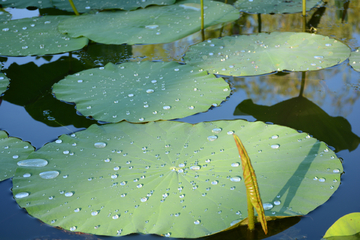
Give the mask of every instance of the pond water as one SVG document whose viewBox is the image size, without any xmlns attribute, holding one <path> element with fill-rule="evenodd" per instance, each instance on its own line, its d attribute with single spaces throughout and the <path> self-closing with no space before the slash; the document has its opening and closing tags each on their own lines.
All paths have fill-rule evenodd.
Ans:
<svg viewBox="0 0 360 240">
<path fill-rule="evenodd" d="M 339 65 L 326 69 L 304 73 L 298 72 L 291 72 L 249 77 L 231 77 L 226 79 L 232 88 L 232 95 L 219 106 L 202 113 L 176 120 L 191 123 L 229 119 L 244 119 L 250 121 L 260 120 L 289 126 L 308 133 L 332 146 L 338 157 L 343 160 L 344 171 L 339 188 L 327 202 L 302 218 L 292 218 L 270 223 L 270 234 L 265 237 L 257 227 L 254 239 L 321 239 L 325 232 L 337 219 L 346 214 L 360 211 L 358 184 L 360 180 L 360 150 L 358 146 L 360 142 L 360 73 L 355 71 L 347 60 Z M 84 129 L 95 122 L 77 114 L 73 106 L 54 99 L 51 94 L 51 85 L 67 75 L 86 69 L 104 65 L 110 61 L 118 63 L 129 61 L 150 60 L 182 61 L 183 54 L 189 45 L 200 41 L 200 34 L 196 34 L 171 44 L 157 44 L 149 46 L 109 46 L 94 44 L 84 50 L 76 51 L 71 54 L 59 54 L 40 57 L 0 57 L 3 71 L 11 80 L 10 87 L 0 100 L 0 130 L 4 130 L 12 137 L 17 137 L 32 144 L 37 149 L 61 135 Z M 25 210 L 19 207 L 13 198 L 11 191 L 12 184 L 11 179 L 0 182 L 0 239 L 15 239 L 19 240 L 34 239 L 114 239 L 116 238 L 72 233 L 51 227 L 28 215 Z M 348 10 L 344 11 L 345 1 L 330 0 L 326 6 L 319 10 L 314 9 L 308 12 L 307 21 L 317 33 L 335 38 L 347 44 L 353 52 L 360 44 L 360 4 L 357 0 L 350 2 Z M 261 29 L 259 25 L 259 15 L 244 14 L 239 20 L 226 26 L 223 30 L 223 34 L 250 34 L 259 32 L 288 31 L 302 31 L 302 21 L 301 14 L 261 15 Z M 243 228 L 219 234 L 207 238 L 214 239 L 248 239 Z M 24 14 L 37 15 L 39 11 L 18 11 L 10 9 L 15 18 L 24 17 Z M 159 236 L 135 234 L 121 238 L 128 239 L 155 239 Z M 216 38 L 221 33 L 217 30 L 207 32 L 207 37 Z"/>
</svg>

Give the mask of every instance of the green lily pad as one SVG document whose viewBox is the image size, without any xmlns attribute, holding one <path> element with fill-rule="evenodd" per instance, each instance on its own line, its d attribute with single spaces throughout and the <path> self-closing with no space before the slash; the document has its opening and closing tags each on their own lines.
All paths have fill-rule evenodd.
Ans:
<svg viewBox="0 0 360 240">
<path fill-rule="evenodd" d="M 346 215 L 337 220 L 327 231 L 325 234 L 324 238 L 329 239 L 346 239 L 341 237 L 350 236 L 348 237 L 353 236 L 352 240 L 353 239 L 359 239 L 360 235 L 360 214 L 359 212 L 355 212 Z"/>
<path fill-rule="evenodd" d="M 58 32 L 57 27 L 58 23 L 66 19 L 71 18 L 70 16 L 44 16 L 40 17 L 21 19 L 8 21 L 6 22 L 0 23 L 0 42 L 0 55 L 13 56 L 42 55 L 66 52 L 81 49 L 88 43 L 88 38 L 80 38 L 74 39 Z"/>
<path fill-rule="evenodd" d="M 244 219 L 247 215 L 246 189 L 243 182 L 239 156 L 232 134 L 235 132 L 242 140 L 252 161 L 257 177 L 261 195 L 265 208 L 265 214 L 269 216 L 293 216 L 306 214 L 325 202 L 339 186 L 342 167 L 340 160 L 324 143 L 289 128 L 257 122 L 236 121 L 221 121 L 193 124 L 169 121 L 151 122 L 147 124 L 133 124 L 125 122 L 100 126 L 94 124 L 85 130 L 70 135 L 63 135 L 56 141 L 46 145 L 29 156 L 26 166 L 18 167 L 13 182 L 13 193 L 19 205 L 27 210 L 29 214 L 52 226 L 58 226 L 71 231 L 85 232 L 100 235 L 126 235 L 132 233 L 150 233 L 173 237 L 194 238 L 218 232 Z M 44 167 L 30 167 L 35 163 Z M 24 174 L 30 174 L 31 178 L 23 178 Z"/>
<path fill-rule="evenodd" d="M 185 57 L 185 62 L 192 65 L 200 67 L 212 73 L 225 75 L 242 76 L 258 75 L 272 72 L 285 70 L 294 71 L 303 71 L 323 69 L 341 63 L 349 57 L 350 53 L 349 47 L 337 40 L 325 36 L 314 34 L 295 32 L 274 32 L 270 34 L 264 33 L 252 35 L 229 36 L 219 39 L 214 39 L 191 46 Z"/>
<path fill-rule="evenodd" d="M 349 61 L 350 65 L 354 68 L 353 69 L 360 72 L 360 51 L 359 49 L 355 50 L 357 51 L 351 52 L 351 54 L 349 58 Z"/>
<path fill-rule="evenodd" d="M 26 159 L 30 153 L 34 152 L 34 148 L 27 142 L 21 141 L 20 139 L 12 137 L 8 137 L 7 133 L 4 131 L 0 131 L 0 181 L 10 178 L 14 176 L 18 161 Z"/>
<path fill-rule="evenodd" d="M 109 122 L 118 122 L 124 119 L 131 122 L 137 122 L 173 119 L 188 116 L 208 110 L 213 105 L 218 105 L 228 97 L 230 93 L 229 85 L 221 78 L 210 75 L 200 69 L 185 65 L 181 65 L 175 62 L 150 62 L 147 61 L 139 63 L 131 62 L 116 65 L 109 63 L 104 67 L 86 70 L 76 74 L 68 76 L 63 80 L 53 86 L 53 92 L 58 99 L 69 102 L 75 102 L 77 110 L 85 116 L 92 116 L 94 119 Z"/>
<path fill-rule="evenodd" d="M 9 80 L 1 71 L 0 73 L 0 96 L 2 96 L 2 94 L 6 91 L 9 84 Z M 0 64 L 0 71 L 2 67 L 1 66 Z"/>
<path fill-rule="evenodd" d="M 302 12 L 302 0 L 269 0 L 265 1 L 259 0 L 237 0 L 234 4 L 234 6 L 243 12 L 252 13 L 260 13 L 264 14 L 277 13 L 281 14 L 286 13 L 295 13 Z M 306 0 L 306 11 L 308 11 L 320 4 L 323 1 L 319 0 Z"/>
<path fill-rule="evenodd" d="M 36 0 L 2 0 L 0 4 L 4 7 L 21 8 L 33 7 L 42 8 L 51 8 L 55 6 L 52 4 L 52 0 L 40 0 L 42 1 Z"/>
<path fill-rule="evenodd" d="M 173 5 L 160 7 L 156 6 L 129 12 L 122 11 L 108 12 L 110 11 L 92 14 L 77 16 L 67 20 L 59 24 L 59 31 L 67 34 L 72 37 L 77 37 L 84 36 L 96 42 L 108 44 L 138 44 L 165 43 L 177 40 L 187 36 L 200 30 L 200 5 L 194 0 L 183 0 Z M 221 23 L 233 21 L 239 18 L 239 14 L 237 9 L 230 5 L 215 1 L 205 1 L 205 27 Z"/>
<path fill-rule="evenodd" d="M 176 0 L 157 0 L 135 1 L 123 1 L 115 0 L 99 1 L 77 0 L 73 0 L 75 6 L 78 12 L 87 12 L 93 9 L 99 10 L 102 9 L 114 9 L 133 10 L 139 8 L 144 8 L 150 5 L 169 5 L 173 4 Z M 68 0 L 52 0 L 53 4 L 58 8 L 62 10 L 70 11 L 72 12 L 73 10 Z"/>
</svg>

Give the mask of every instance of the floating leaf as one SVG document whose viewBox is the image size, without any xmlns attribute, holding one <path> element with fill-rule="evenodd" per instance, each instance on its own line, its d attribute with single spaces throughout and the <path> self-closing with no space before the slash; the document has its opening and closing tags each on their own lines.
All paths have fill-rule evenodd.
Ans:
<svg viewBox="0 0 360 240">
<path fill-rule="evenodd" d="M 237 146 L 241 160 L 242 167 L 243 171 L 244 180 L 247 192 L 247 198 L 249 198 L 252 205 L 247 207 L 255 208 L 258 214 L 264 232 L 266 235 L 268 231 L 267 227 L 267 223 L 261 198 L 258 186 L 256 175 L 251 163 L 249 156 L 244 146 L 239 137 L 235 134 L 233 134 L 235 142 Z M 252 230 L 254 229 L 249 229 Z"/>
<path fill-rule="evenodd" d="M 108 44 L 132 44 L 147 43 L 145 44 L 171 42 L 187 36 L 200 30 L 200 4 L 193 2 L 199 2 L 192 0 L 184 0 L 173 5 L 160 7 L 156 6 L 129 12 L 120 11 L 108 12 L 110 11 L 78 16 L 67 20 L 59 24 L 59 31 L 68 34 L 72 37 L 77 37 L 84 36 L 96 42 Z M 221 23 L 233 21 L 239 18 L 238 10 L 227 4 L 215 1 L 205 1 L 206 8 L 205 13 L 205 27 Z"/>
<path fill-rule="evenodd" d="M 134 1 L 123 1 L 115 0 L 99 1 L 77 0 L 73 0 L 74 4 L 76 8 L 80 13 L 89 11 L 94 9 L 98 10 L 105 9 L 116 9 L 133 10 L 139 8 L 144 8 L 150 5 L 169 5 L 173 4 L 176 0 L 156 0 Z M 73 12 L 73 10 L 70 5 L 68 0 L 52 0 L 53 4 L 59 9 Z"/>
<path fill-rule="evenodd" d="M 2 93 L 6 91 L 9 84 L 9 80 L 4 74 L 0 72 L 0 96 L 2 96 Z M 2 67 L 1 66 L 0 64 L 0 71 Z"/>
<path fill-rule="evenodd" d="M 131 122 L 135 122 L 152 121 L 162 119 L 171 119 L 184 117 L 208 110 L 213 105 L 219 105 L 230 93 L 229 85 L 222 79 L 206 73 L 197 68 L 185 65 L 181 65 L 175 62 L 151 62 L 145 61 L 140 63 L 130 62 L 117 65 L 110 63 L 104 67 L 96 69 L 91 69 L 83 71 L 74 75 L 68 76 L 65 79 L 54 85 L 53 91 L 58 99 L 69 102 L 75 102 L 77 110 L 85 116 L 92 116 L 94 119 L 109 122 L 118 122 L 124 119 Z"/>
<path fill-rule="evenodd" d="M 51 8 L 55 6 L 52 4 L 52 0 L 40 0 L 42 1 L 36 0 L 2 0 L 0 4 L 4 7 L 21 8 L 33 7 L 42 8 Z"/>
<path fill-rule="evenodd" d="M 302 12 L 302 0 L 269 0 L 265 1 L 259 0 L 237 0 L 234 4 L 234 6 L 243 12 L 252 13 L 261 13 L 265 14 L 276 13 L 295 13 Z M 318 5 L 323 1 L 320 0 L 306 0 L 306 12 Z"/>
<path fill-rule="evenodd" d="M 185 62 L 192 65 L 200 67 L 212 73 L 225 75 L 242 76 L 258 75 L 282 70 L 299 71 L 316 70 L 333 66 L 344 61 L 349 57 L 350 51 L 349 47 L 338 41 L 328 37 L 314 34 L 294 32 L 274 32 L 270 34 L 262 33 L 255 35 L 244 35 L 227 37 L 211 40 L 191 46 L 185 57 Z"/>
<path fill-rule="evenodd" d="M 39 55 L 52 54 L 66 52 L 81 49 L 88 43 L 88 39 L 84 38 L 80 38 L 74 39 L 62 34 L 57 31 L 57 27 L 58 23 L 66 19 L 73 18 L 68 16 L 43 16 L 41 17 L 18 19 L 0 23 L 0 42 L 0 55 L 9 56 L 16 56 Z"/>
<path fill-rule="evenodd" d="M 30 153 L 34 152 L 34 148 L 27 142 L 21 141 L 20 139 L 12 137 L 8 137 L 7 133 L 4 131 L 0 131 L 0 181 L 10 178 L 14 176 L 18 161 L 26 159 Z"/>
<path fill-rule="evenodd" d="M 324 238 L 328 239 L 349 239 L 345 238 L 348 237 L 352 236 L 354 238 L 349 238 L 350 239 L 354 239 L 352 240 L 359 239 L 360 235 L 360 214 L 359 212 L 355 212 L 346 215 L 337 220 L 327 231 L 325 234 Z"/>
<path fill-rule="evenodd" d="M 353 69 L 360 72 L 360 51 L 359 49 L 355 50 L 357 51 L 351 52 L 351 54 L 349 58 L 349 61 L 350 65 L 354 68 Z"/>
<path fill-rule="evenodd" d="M 43 167 L 18 167 L 13 182 L 13 193 L 20 206 L 26 208 L 29 214 L 52 226 L 59 226 L 71 231 L 86 232 L 99 235 L 124 235 L 136 232 L 160 234 L 165 236 L 194 238 L 218 232 L 229 227 L 246 217 L 246 190 L 241 178 L 242 174 L 238 152 L 232 136 L 234 132 L 241 136 L 250 158 L 255 159 L 253 166 L 256 172 L 266 215 L 275 216 L 291 216 L 305 214 L 322 204 L 332 195 L 339 185 L 342 166 L 338 158 L 324 143 L 289 128 L 275 125 L 267 125 L 261 122 L 247 122 L 242 120 L 199 123 L 195 125 L 170 121 L 151 122 L 147 124 L 133 124 L 125 122 L 100 126 L 94 125 L 85 130 L 70 135 L 63 135 L 56 141 L 46 145 L 28 157 L 39 164 L 49 163 Z M 31 178 L 23 178 L 24 173 L 31 173 Z"/>
</svg>

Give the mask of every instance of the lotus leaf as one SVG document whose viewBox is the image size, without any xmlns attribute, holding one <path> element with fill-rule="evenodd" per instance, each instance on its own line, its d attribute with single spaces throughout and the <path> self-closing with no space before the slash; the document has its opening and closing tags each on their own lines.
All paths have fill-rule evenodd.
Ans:
<svg viewBox="0 0 360 240">
<path fill-rule="evenodd" d="M 51 8 L 53 7 L 52 0 L 40 0 L 42 1 L 36 0 L 2 0 L 0 4 L 4 7 L 21 8 L 33 7 L 42 8 Z"/>
<path fill-rule="evenodd" d="M 7 133 L 4 131 L 0 131 L 0 181 L 10 178 L 14 176 L 18 161 L 26 159 L 30 153 L 34 152 L 34 148 L 27 142 L 21 141 L 20 139 L 12 137 L 8 137 Z"/>
<path fill-rule="evenodd" d="M 261 196 L 265 207 L 265 214 L 271 216 L 292 216 L 306 214 L 326 201 L 339 186 L 342 167 L 339 159 L 324 143 L 289 128 L 276 125 L 268 125 L 261 122 L 249 122 L 241 120 L 221 121 L 192 124 L 170 121 L 151 122 L 147 124 L 133 124 L 125 122 L 100 126 L 94 124 L 85 130 L 69 135 L 62 135 L 56 142 L 49 143 L 30 155 L 25 165 L 17 168 L 16 175 L 13 179 L 13 193 L 18 204 L 26 209 L 29 214 L 53 226 L 59 226 L 68 230 L 103 235 L 124 235 L 137 232 L 160 234 L 165 236 L 194 238 L 218 232 L 229 227 L 247 216 L 246 191 L 242 178 L 242 172 L 238 151 L 232 135 L 234 132 L 241 137 L 251 159 L 256 173 Z M 38 165 L 42 163 L 43 167 L 30 167 L 35 161 Z M 31 178 L 24 178 L 24 174 L 31 174 Z"/>
<path fill-rule="evenodd" d="M 59 24 L 59 31 L 68 34 L 72 37 L 77 37 L 84 36 L 96 42 L 108 44 L 137 44 L 144 43 L 148 44 L 155 43 L 165 43 L 177 40 L 187 36 L 200 30 L 200 4 L 193 2 L 199 2 L 194 0 L 185 0 L 169 6 L 155 6 L 129 12 L 120 11 L 110 12 L 101 12 L 94 14 L 83 15 L 70 18 Z M 239 14 L 237 9 L 230 5 L 214 1 L 205 1 L 205 27 L 221 23 L 233 21 L 239 18 Z"/>
<path fill-rule="evenodd" d="M 6 91 L 9 84 L 9 80 L 4 74 L 0 72 L 0 96 L 2 96 L 2 93 Z M 1 71 L 1 67 L 0 65 L 0 69 Z"/>
<path fill-rule="evenodd" d="M 13 56 L 42 55 L 66 52 L 81 49 L 88 43 L 88 38 L 79 38 L 75 39 L 62 34 L 57 31 L 57 26 L 59 22 L 72 17 L 68 16 L 43 16 L 41 17 L 28 18 L 8 21 L 0 23 L 0 29 L 3 29 L 0 33 L 0 55 Z"/>
<path fill-rule="evenodd" d="M 302 0 L 269 0 L 265 1 L 259 0 L 237 0 L 234 5 L 238 9 L 243 12 L 252 13 L 261 13 L 265 14 L 276 13 L 295 13 L 302 12 Z M 323 1 L 320 0 L 306 0 L 306 12 L 318 5 Z"/>
<path fill-rule="evenodd" d="M 75 102 L 77 110 L 85 116 L 92 116 L 94 119 L 109 122 L 118 122 L 124 119 L 131 122 L 135 122 L 152 121 L 162 119 L 172 119 L 184 117 L 208 110 L 213 105 L 219 105 L 230 93 L 230 89 L 228 84 L 223 79 L 210 75 L 200 69 L 185 65 L 181 65 L 175 62 L 149 62 L 147 61 L 138 63 L 134 62 L 130 62 L 117 65 L 110 63 L 104 67 L 86 70 L 76 74 L 68 76 L 63 80 L 53 86 L 53 92 L 58 99 L 69 102 Z"/>
<path fill-rule="evenodd" d="M 251 35 L 229 36 L 219 39 L 214 39 L 191 46 L 185 57 L 185 62 L 192 65 L 200 67 L 212 73 L 237 76 L 246 76 L 257 75 L 285 70 L 294 71 L 299 71 L 316 70 L 333 66 L 347 59 L 350 54 L 350 50 L 348 46 L 337 40 L 325 36 L 307 33 L 291 32 L 274 32 L 269 34 L 265 33 L 261 33 L 257 35 Z"/>
<path fill-rule="evenodd" d="M 329 239 L 347 239 L 346 236 L 352 236 L 353 238 L 348 238 L 350 239 L 359 239 L 360 235 L 360 214 L 359 212 L 355 212 L 346 215 L 337 220 L 327 231 L 325 234 L 324 238 Z"/>
<path fill-rule="evenodd" d="M 352 52 L 351 53 L 349 60 L 350 64 L 354 69 L 355 70 L 360 72 L 360 51 L 358 48 L 356 51 Z"/>
<path fill-rule="evenodd" d="M 173 4 L 176 0 L 156 0 L 136 1 L 132 0 L 123 1 L 115 0 L 99 1 L 77 0 L 73 0 L 74 4 L 79 12 L 87 12 L 94 8 L 98 10 L 103 9 L 116 9 L 133 10 L 139 8 L 144 8 L 150 5 L 169 5 Z M 52 0 L 53 4 L 58 8 L 64 10 L 73 12 L 73 10 L 68 0 Z"/>
</svg>

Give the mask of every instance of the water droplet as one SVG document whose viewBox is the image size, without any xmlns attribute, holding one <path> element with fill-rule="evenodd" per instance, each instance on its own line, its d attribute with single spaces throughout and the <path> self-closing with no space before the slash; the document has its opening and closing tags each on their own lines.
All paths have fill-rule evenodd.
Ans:
<svg viewBox="0 0 360 240">
<path fill-rule="evenodd" d="M 73 196 L 74 193 L 72 192 L 67 192 L 64 194 L 66 197 L 70 197 Z"/>
<path fill-rule="evenodd" d="M 231 135 L 234 134 L 234 131 L 230 130 L 232 131 L 228 131 L 227 134 L 227 135 Z"/>
<path fill-rule="evenodd" d="M 21 193 L 17 193 L 15 196 L 15 198 L 22 199 L 20 198 L 24 198 L 30 195 L 28 192 L 19 192 Z"/>
<path fill-rule="evenodd" d="M 158 25 L 146 25 L 145 28 L 148 29 L 155 29 L 159 27 Z"/>
<path fill-rule="evenodd" d="M 328 47 L 332 46 L 332 44 L 328 43 L 324 45 Z"/>
<path fill-rule="evenodd" d="M 153 93 L 155 91 L 152 89 L 148 89 L 147 88 L 146 93 Z"/>
<path fill-rule="evenodd" d="M 81 209 L 80 208 L 77 208 L 73 210 L 75 211 L 73 212 L 77 212 L 76 213 L 81 211 Z"/>
<path fill-rule="evenodd" d="M 115 179 L 119 176 L 116 174 L 115 174 L 111 175 L 112 180 L 113 179 Z"/>
<path fill-rule="evenodd" d="M 274 205 L 278 206 L 279 205 L 281 204 L 281 201 L 277 200 L 275 202 L 274 200 Z"/>
<path fill-rule="evenodd" d="M 218 137 L 215 135 L 211 136 L 209 136 L 207 137 L 208 141 L 215 141 Z"/>
<path fill-rule="evenodd" d="M 175 68 L 174 71 L 179 71 L 179 69 L 177 68 Z"/>
<path fill-rule="evenodd" d="M 64 154 L 68 154 L 71 153 L 67 150 L 64 150 L 63 153 Z"/>
<path fill-rule="evenodd" d="M 277 149 L 281 146 L 279 144 L 275 144 L 270 146 L 272 147 L 271 148 L 273 149 Z"/>
<path fill-rule="evenodd" d="M 142 202 L 145 202 L 149 199 L 147 197 L 143 197 L 139 200 Z"/>
<path fill-rule="evenodd" d="M 230 181 L 235 182 L 240 182 L 241 181 L 241 177 L 237 176 L 236 177 L 232 177 L 231 176 Z"/>
<path fill-rule="evenodd" d="M 70 231 L 74 231 L 78 228 L 76 226 L 72 226 L 71 228 L 70 226 Z"/>
<path fill-rule="evenodd" d="M 322 177 L 317 180 L 320 182 L 325 182 L 326 180 L 326 179 Z"/>
<path fill-rule="evenodd" d="M 195 171 L 200 170 L 201 167 L 197 165 L 195 166 L 191 166 L 190 169 Z"/>
<path fill-rule="evenodd" d="M 139 121 L 144 121 L 146 119 L 142 118 L 139 118 Z"/>
<path fill-rule="evenodd" d="M 240 163 L 238 162 L 234 162 L 236 163 L 232 163 L 231 166 L 234 167 L 239 167 L 240 165 Z"/>
<path fill-rule="evenodd" d="M 169 232 L 164 235 L 166 237 L 170 237 L 171 235 L 171 233 Z"/>
<path fill-rule="evenodd" d="M 23 46 L 22 49 L 27 49 L 29 47 L 27 46 Z"/>
<path fill-rule="evenodd" d="M 19 157 L 19 155 L 13 155 L 12 158 L 14 159 L 18 159 Z"/>
<path fill-rule="evenodd" d="M 47 165 L 48 163 L 49 162 L 43 159 L 26 159 L 28 160 L 24 160 L 17 162 L 18 167 L 19 166 L 26 167 L 43 167 Z"/>
<path fill-rule="evenodd" d="M 90 213 L 92 214 L 90 215 L 94 216 L 98 215 L 99 211 L 94 211 Z"/>
<path fill-rule="evenodd" d="M 321 56 L 314 56 L 315 59 L 323 59 L 325 57 Z"/>
<path fill-rule="evenodd" d="M 211 132 L 216 133 L 220 133 L 222 130 L 222 128 L 215 128 L 211 130 L 213 131 Z"/>
<path fill-rule="evenodd" d="M 114 220 L 119 218 L 121 216 L 117 214 L 113 216 L 112 215 L 112 219 L 114 219 Z"/>
<path fill-rule="evenodd" d="M 274 207 L 273 204 L 269 203 L 263 203 L 263 206 L 264 210 L 269 210 L 273 208 Z"/>
<path fill-rule="evenodd" d="M 168 110 L 172 107 L 168 106 L 163 106 L 164 111 L 165 110 Z"/>
<path fill-rule="evenodd" d="M 105 148 L 107 144 L 104 142 L 96 142 L 95 144 L 94 142 L 94 147 L 97 148 Z"/>
<path fill-rule="evenodd" d="M 23 177 L 28 178 L 26 177 L 31 177 L 31 174 L 30 173 L 27 173 L 23 174 Z"/>
<path fill-rule="evenodd" d="M 143 187 L 143 184 L 139 184 L 138 183 L 137 188 L 139 188 Z"/>
<path fill-rule="evenodd" d="M 236 211 L 235 214 L 238 215 L 242 215 L 241 211 Z"/>
<path fill-rule="evenodd" d="M 276 139 L 280 136 L 278 135 L 274 135 L 270 138 L 272 139 Z"/>
<path fill-rule="evenodd" d="M 193 106 L 189 106 L 188 108 L 192 110 L 196 107 Z"/>
<path fill-rule="evenodd" d="M 335 169 L 334 168 L 333 173 L 339 173 L 340 171 L 340 169 Z"/>
<path fill-rule="evenodd" d="M 212 185 L 216 185 L 220 182 L 216 180 L 215 180 L 211 182 Z"/>
<path fill-rule="evenodd" d="M 195 224 L 197 225 L 201 223 L 201 221 L 199 220 L 195 220 L 194 223 Z"/>
<path fill-rule="evenodd" d="M 39 176 L 44 179 L 52 179 L 56 178 L 59 174 L 59 172 L 57 171 L 45 171 L 47 172 L 43 172 L 39 173 Z"/>
</svg>

